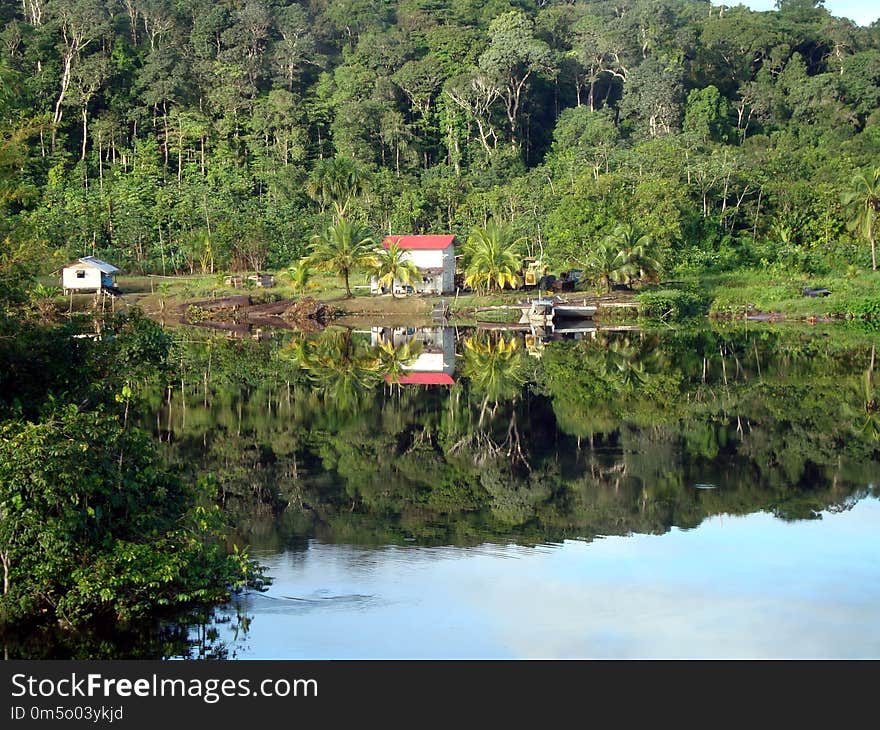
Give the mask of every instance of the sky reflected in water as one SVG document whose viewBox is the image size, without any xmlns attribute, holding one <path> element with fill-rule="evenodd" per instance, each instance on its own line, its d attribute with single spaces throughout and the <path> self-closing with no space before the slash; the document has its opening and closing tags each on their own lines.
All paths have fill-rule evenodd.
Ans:
<svg viewBox="0 0 880 730">
<path fill-rule="evenodd" d="M 485 545 L 473 548 L 367 547 L 310 542 L 306 551 L 254 555 L 269 566 L 275 581 L 269 592 L 241 597 L 237 605 L 254 619 L 245 637 L 224 637 L 239 658 L 521 658 L 604 657 L 627 658 L 672 657 L 880 657 L 880 633 L 876 629 L 880 599 L 880 561 L 868 557 L 880 554 L 880 500 L 865 497 L 847 512 L 823 513 L 821 520 L 785 522 L 763 512 L 741 517 L 714 516 L 690 531 L 676 528 L 663 535 L 634 535 L 534 547 Z"/>
</svg>

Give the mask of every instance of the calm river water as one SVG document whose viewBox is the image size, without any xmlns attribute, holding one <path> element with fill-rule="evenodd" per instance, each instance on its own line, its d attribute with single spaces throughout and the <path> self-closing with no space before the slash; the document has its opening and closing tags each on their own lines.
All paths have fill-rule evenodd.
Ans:
<svg viewBox="0 0 880 730">
<path fill-rule="evenodd" d="M 880 657 L 877 608 L 880 603 L 880 419 L 874 378 L 875 336 L 845 329 L 805 330 L 738 325 L 725 328 L 653 332 L 574 331 L 547 336 L 432 328 L 331 329 L 318 336 L 226 343 L 196 338 L 180 351 L 187 375 L 182 390 L 157 400 L 154 429 L 170 461 L 218 481 L 222 503 L 237 524 L 237 537 L 274 579 L 268 591 L 244 593 L 190 630 L 182 655 L 238 658 L 545 657 Z"/>
<path fill-rule="evenodd" d="M 308 337 L 289 332 L 236 339 L 196 329 L 175 332 L 173 388 L 149 394 L 143 426 L 160 442 L 164 458 L 188 478 L 210 480 L 231 526 L 230 540 L 247 547 L 273 580 L 267 591 L 236 595 L 229 604 L 135 627 L 125 634 L 27 637 L 22 645 L 4 644 L 8 656 L 288 658 L 729 657 L 880 657 L 880 488 L 880 416 L 875 333 L 844 326 L 806 329 L 737 323 L 713 328 L 609 331 L 588 327 L 546 334 L 434 328 L 333 328 Z"/>
<path fill-rule="evenodd" d="M 229 628 L 220 634 L 237 658 L 305 658 L 806 657 L 880 657 L 880 635 L 876 630 L 880 585 L 880 501 L 868 497 L 846 512 L 822 514 L 822 519 L 789 523 L 763 512 L 744 516 L 713 516 L 694 529 L 674 528 L 664 535 L 613 536 L 588 542 L 574 540 L 531 546 L 485 544 L 473 547 L 367 547 L 311 541 L 297 549 L 253 553 L 268 565 L 276 581 L 267 593 L 242 596 L 224 612 L 252 617 L 249 631 L 237 639 Z"/>
</svg>

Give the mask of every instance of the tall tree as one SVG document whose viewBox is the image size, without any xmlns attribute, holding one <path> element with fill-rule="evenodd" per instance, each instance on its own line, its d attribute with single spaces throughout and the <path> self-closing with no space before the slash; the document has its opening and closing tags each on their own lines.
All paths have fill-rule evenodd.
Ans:
<svg viewBox="0 0 880 730">
<path fill-rule="evenodd" d="M 535 37 L 533 20 L 520 11 L 510 11 L 495 18 L 489 25 L 489 46 L 480 57 L 478 65 L 481 71 L 496 83 L 504 102 L 511 143 L 515 149 L 519 144 L 519 122 L 523 97 L 529 80 L 533 74 L 543 73 L 548 75 L 553 73 L 551 53 L 547 43 Z"/>
<path fill-rule="evenodd" d="M 55 0 L 51 6 L 53 21 L 57 26 L 60 37 L 59 49 L 61 57 L 61 71 L 60 86 L 54 109 L 52 142 L 55 146 L 57 127 L 60 123 L 63 115 L 63 106 L 72 80 L 74 67 L 88 47 L 97 43 L 110 29 L 110 19 L 103 0 Z"/>
<path fill-rule="evenodd" d="M 341 217 L 337 221 L 315 236 L 312 241 L 309 260 L 315 269 L 334 272 L 344 283 L 347 298 L 351 298 L 350 277 L 355 270 L 372 268 L 375 260 L 374 240 L 366 227 L 348 221 Z"/>
<path fill-rule="evenodd" d="M 872 270 L 877 271 L 876 242 L 877 222 L 880 215 L 880 168 L 875 168 L 872 173 L 860 173 L 854 177 L 850 189 L 843 194 L 843 201 L 849 210 L 851 229 L 855 231 L 871 245 Z"/>
<path fill-rule="evenodd" d="M 668 64 L 651 57 L 633 69 L 627 77 L 620 105 L 621 117 L 637 120 L 643 133 L 651 138 L 670 134 L 679 130 L 682 116 L 683 87 L 683 70 L 680 64 L 674 61 Z"/>
</svg>

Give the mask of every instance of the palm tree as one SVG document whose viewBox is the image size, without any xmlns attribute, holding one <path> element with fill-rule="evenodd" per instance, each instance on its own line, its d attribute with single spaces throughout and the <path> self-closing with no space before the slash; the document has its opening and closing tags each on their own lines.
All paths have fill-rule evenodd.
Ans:
<svg viewBox="0 0 880 730">
<path fill-rule="evenodd" d="M 872 346 L 869 366 L 863 377 L 864 389 L 866 421 L 859 431 L 869 433 L 873 439 L 880 441 L 880 398 L 878 398 L 878 393 L 875 387 L 874 376 L 874 372 L 876 356 L 876 346 Z"/>
<path fill-rule="evenodd" d="M 191 274 L 195 273 L 195 266 L 199 265 L 202 273 L 214 273 L 214 250 L 209 232 L 205 229 L 200 228 L 186 231 L 181 233 L 178 240 L 179 247 L 186 257 Z"/>
<path fill-rule="evenodd" d="M 610 291 L 612 283 L 624 281 L 632 274 L 633 270 L 612 236 L 608 236 L 599 243 L 589 254 L 585 266 L 592 279 L 603 281 L 606 290 Z"/>
<path fill-rule="evenodd" d="M 420 274 L 419 268 L 413 261 L 408 251 L 400 247 L 399 243 L 391 243 L 387 249 L 383 248 L 377 249 L 375 253 L 375 260 L 374 273 L 381 285 L 389 288 L 394 298 L 394 280 L 404 285 L 411 285 Z"/>
<path fill-rule="evenodd" d="M 378 370 L 392 383 L 396 383 L 405 375 L 421 354 L 423 347 L 421 342 L 410 340 L 395 346 L 393 342 L 387 341 L 382 342 L 374 349 Z"/>
<path fill-rule="evenodd" d="M 309 288 L 313 272 L 312 264 L 307 257 L 291 265 L 285 272 L 285 276 L 290 282 L 295 292 L 301 295 Z"/>
<path fill-rule="evenodd" d="M 315 269 L 334 272 L 344 284 L 347 298 L 351 298 L 350 277 L 353 270 L 361 268 L 372 268 L 376 259 L 373 252 L 374 241 L 366 227 L 339 218 L 337 222 L 328 226 L 325 231 L 314 236 L 310 247 L 311 252 L 308 258 L 310 263 Z"/>
<path fill-rule="evenodd" d="M 319 161 L 313 170 L 305 186 L 307 194 L 319 204 L 322 213 L 328 205 L 333 205 L 337 219 L 342 219 L 351 201 L 363 192 L 366 185 L 368 176 L 365 170 L 353 159 L 338 156 Z"/>
<path fill-rule="evenodd" d="M 842 197 L 843 203 L 848 207 L 850 215 L 850 229 L 855 231 L 870 243 L 872 260 L 872 270 L 877 271 L 876 244 L 876 226 L 880 210 L 880 168 L 876 168 L 870 175 L 863 173 L 858 174 L 853 180 L 853 185 Z"/>
<path fill-rule="evenodd" d="M 656 253 L 657 245 L 652 236 L 639 227 L 630 223 L 618 225 L 608 238 L 613 245 L 617 247 L 620 257 L 620 271 L 628 284 L 635 280 L 652 280 L 658 277 L 662 267 Z"/>
<path fill-rule="evenodd" d="M 490 400 L 496 403 L 502 400 L 512 400 L 518 396 L 528 378 L 528 366 L 527 359 L 516 338 L 495 337 L 476 334 L 464 340 L 464 356 L 463 375 L 469 380 L 472 390 L 485 396 L 484 404 Z"/>
<path fill-rule="evenodd" d="M 304 372 L 313 388 L 313 392 L 320 397 L 325 406 L 332 406 L 338 413 L 351 413 L 361 410 L 370 394 L 383 381 L 382 362 L 379 356 L 362 342 L 354 339 L 351 329 L 331 328 L 322 333 L 319 337 L 300 337 L 295 339 L 280 353 L 280 357 L 291 361 Z"/>
<path fill-rule="evenodd" d="M 521 257 L 516 249 L 522 239 L 512 240 L 510 229 L 497 224 L 491 219 L 484 228 L 474 227 L 464 247 L 464 252 L 467 262 L 465 284 L 473 288 L 479 288 L 483 286 L 490 290 L 495 286 L 501 289 L 508 285 L 512 288 L 519 284 L 519 277 L 518 273 L 521 269 Z"/>
</svg>

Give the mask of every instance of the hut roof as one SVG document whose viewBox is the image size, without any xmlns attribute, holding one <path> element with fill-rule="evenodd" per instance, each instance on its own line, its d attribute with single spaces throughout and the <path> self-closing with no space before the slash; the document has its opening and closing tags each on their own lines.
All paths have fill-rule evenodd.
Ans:
<svg viewBox="0 0 880 730">
<path fill-rule="evenodd" d="M 76 262 L 69 264 L 64 268 L 68 268 L 78 266 L 85 266 L 99 269 L 102 273 L 111 274 L 120 271 L 120 269 L 111 264 L 93 256 L 79 258 Z"/>
<path fill-rule="evenodd" d="M 455 240 L 455 235 L 412 235 L 398 236 L 392 235 L 386 237 L 382 244 L 384 248 L 388 248 L 393 243 L 397 244 L 400 248 L 415 250 L 440 250 L 448 248 Z"/>
</svg>

